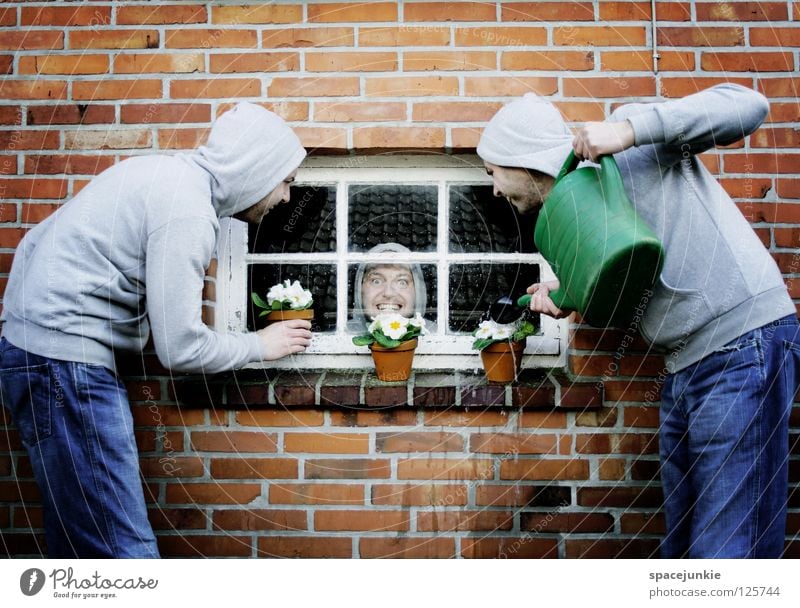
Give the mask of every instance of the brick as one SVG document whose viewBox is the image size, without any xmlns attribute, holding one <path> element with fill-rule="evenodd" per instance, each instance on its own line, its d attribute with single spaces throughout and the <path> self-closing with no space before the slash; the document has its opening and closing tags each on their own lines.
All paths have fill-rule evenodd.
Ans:
<svg viewBox="0 0 800 608">
<path fill-rule="evenodd" d="M 352 47 L 354 43 L 354 29 L 349 27 L 332 27 L 328 28 L 283 28 L 276 30 L 263 30 L 262 35 L 262 48 L 296 48 L 319 47 Z"/>
<path fill-rule="evenodd" d="M 347 132 L 345 129 L 312 127 L 294 127 L 293 130 L 299 138 L 303 146 L 311 153 L 330 151 L 337 152 L 347 149 Z"/>
<path fill-rule="evenodd" d="M 417 559 L 440 558 L 451 558 L 455 556 L 455 540 L 451 538 L 440 538 L 361 538 L 359 542 L 359 552 L 361 558 L 398 558 Z"/>
<path fill-rule="evenodd" d="M 43 179 L 0 179 L 0 188 L 4 198 L 23 198 L 60 199 L 65 197 L 67 193 L 67 180 L 59 179 Z"/>
<path fill-rule="evenodd" d="M 786 223 L 796 223 L 800 222 L 800 205 L 785 203 L 748 203 L 738 205 L 740 210 L 750 222 Z"/>
<path fill-rule="evenodd" d="M 157 30 L 134 29 L 121 30 L 94 29 L 90 30 L 70 30 L 69 48 L 74 49 L 153 49 L 159 47 L 159 34 Z"/>
<path fill-rule="evenodd" d="M 410 530 L 410 514 L 402 511 L 367 510 L 317 510 L 314 516 L 314 530 L 319 531 L 357 531 L 380 532 L 401 532 Z"/>
<path fill-rule="evenodd" d="M 575 438 L 575 451 L 581 454 L 608 453 L 653 454 L 658 452 L 658 441 L 656 435 L 644 433 L 628 433 L 623 435 L 615 434 L 594 434 L 590 435 L 578 434 Z"/>
<path fill-rule="evenodd" d="M 751 27 L 749 31 L 750 41 L 751 46 L 784 47 L 795 47 L 800 46 L 800 31 L 795 27 L 788 28 L 772 27 L 763 28 Z"/>
<path fill-rule="evenodd" d="M 657 513 L 624 513 L 620 518 L 621 525 L 620 529 L 623 534 L 632 534 L 637 535 L 641 534 L 654 535 L 663 535 L 666 531 L 666 527 L 663 514 Z"/>
<path fill-rule="evenodd" d="M 127 104 L 120 107 L 120 119 L 123 124 L 192 123 L 207 123 L 211 121 L 211 104 L 197 103 L 156 103 L 151 104 Z"/>
<path fill-rule="evenodd" d="M 444 146 L 444 129 L 440 128 L 405 127 L 363 127 L 354 129 L 353 138 L 355 148 L 367 150 L 372 149 L 403 149 L 407 148 L 420 149 L 432 148 L 441 150 Z"/>
<path fill-rule="evenodd" d="M 460 484 L 415 484 L 411 485 L 391 484 L 375 484 L 372 488 L 372 505 L 437 506 L 462 506 L 467 504 L 467 486 Z"/>
<path fill-rule="evenodd" d="M 538 533 L 571 533 L 575 534 L 613 532 L 614 524 L 614 517 L 607 513 L 559 513 L 523 512 L 520 516 L 520 531 L 532 531 Z"/>
<path fill-rule="evenodd" d="M 727 21 L 742 22 L 765 21 L 782 21 L 788 18 L 786 3 L 768 2 L 696 2 L 695 8 L 697 21 Z"/>
<path fill-rule="evenodd" d="M 140 459 L 140 468 L 143 476 L 148 479 L 157 478 L 176 478 L 199 477 L 204 474 L 203 462 L 202 458 L 196 457 L 162 457 L 144 458 Z"/>
<path fill-rule="evenodd" d="M 653 71 L 653 60 L 651 51 L 607 51 L 601 53 L 601 69 L 609 71 Z M 693 52 L 687 51 L 663 51 L 659 50 L 658 70 L 667 71 L 693 71 L 695 67 L 695 57 Z"/>
<path fill-rule="evenodd" d="M 18 106 L 0 106 L 0 125 L 20 125 L 22 121 L 22 109 Z"/>
<path fill-rule="evenodd" d="M 459 90 L 458 81 L 456 77 L 434 76 L 422 76 L 418 77 L 408 76 L 410 77 L 386 78 L 365 78 L 365 96 L 373 97 L 436 96 L 458 95 Z"/>
<path fill-rule="evenodd" d="M 535 21 L 594 21 L 594 10 L 591 2 L 523 2 L 502 5 L 502 21 Z"/>
<path fill-rule="evenodd" d="M 540 460 L 519 459 L 515 461 L 506 461 L 501 464 L 500 478 L 515 480 L 583 480 L 589 478 L 589 463 L 585 460 L 556 459 Z"/>
<path fill-rule="evenodd" d="M 360 47 L 378 46 L 383 47 L 448 46 L 450 39 L 450 28 L 433 28 L 426 26 L 405 25 L 401 27 L 359 27 L 358 42 Z"/>
<path fill-rule="evenodd" d="M 565 77 L 563 81 L 563 94 L 570 97 L 581 97 L 606 98 L 636 96 L 654 96 L 656 92 L 656 81 L 653 77 L 599 78 L 581 78 Z"/>
<path fill-rule="evenodd" d="M 74 124 L 92 124 L 113 123 L 115 118 L 113 105 L 79 104 L 64 103 L 59 105 L 45 106 L 29 106 L 27 113 L 27 125 Z M 58 136 L 56 132 L 52 134 Z"/>
<path fill-rule="evenodd" d="M 213 458 L 211 462 L 211 477 L 218 479 L 296 479 L 298 475 L 298 460 L 291 458 L 247 458 L 243 459 Z"/>
<path fill-rule="evenodd" d="M 64 36 L 63 32 L 57 31 L 47 31 L 28 30 L 24 31 L 0 31 L 0 50 L 10 50 L 14 51 L 29 50 L 55 50 L 64 48 Z"/>
<path fill-rule="evenodd" d="M 462 452 L 464 448 L 463 438 L 455 433 L 439 432 L 401 432 L 397 433 L 376 433 L 376 451 L 384 453 L 401 452 Z"/>
<path fill-rule="evenodd" d="M 350 538 L 317 536 L 309 537 L 301 537 L 295 536 L 281 537 L 267 536 L 258 539 L 258 557 L 312 558 L 341 558 L 352 557 L 352 544 Z"/>
<path fill-rule="evenodd" d="M 505 77 L 464 77 L 464 94 L 468 96 L 485 96 L 489 97 L 502 96 L 521 96 L 528 92 L 533 92 L 539 95 L 548 96 L 558 92 L 558 79 L 554 77 L 526 77 L 512 78 Z"/>
<path fill-rule="evenodd" d="M 505 71 L 528 70 L 585 71 L 594 69 L 594 53 L 590 51 L 504 51 L 501 56 L 501 69 Z"/>
<path fill-rule="evenodd" d="M 236 73 L 288 71 L 296 71 L 300 69 L 299 54 L 295 53 L 236 53 L 210 54 L 210 73 Z"/>
<path fill-rule="evenodd" d="M 288 453 L 329 453 L 352 454 L 363 454 L 369 452 L 369 434 L 353 434 L 319 432 L 315 433 L 291 433 L 287 432 L 284 437 L 284 450 Z"/>
<path fill-rule="evenodd" d="M 380 426 L 407 426 L 416 424 L 416 412 L 411 410 L 389 409 L 378 411 L 331 411 L 331 424 L 335 426 L 365 427 Z"/>
<path fill-rule="evenodd" d="M 697 27 L 658 27 L 658 46 L 712 47 L 744 46 L 744 31 L 742 27 L 723 27 L 699 26 Z"/>
<path fill-rule="evenodd" d="M 730 196 L 734 198 L 763 199 L 772 188 L 772 178 L 726 178 L 720 180 L 721 185 Z"/>
<path fill-rule="evenodd" d="M 497 63 L 496 53 L 492 51 L 405 51 L 403 61 L 403 71 L 429 71 L 490 70 L 496 69 Z"/>
<path fill-rule="evenodd" d="M 505 405 L 505 387 L 500 386 L 478 385 L 470 386 L 466 385 L 461 388 L 461 404 L 466 407 L 479 406 L 500 406 Z"/>
<path fill-rule="evenodd" d="M 230 29 L 178 29 L 166 31 L 165 47 L 169 49 L 174 48 L 198 49 L 219 48 L 256 48 L 258 44 L 258 36 L 256 30 Z"/>
<path fill-rule="evenodd" d="M 760 129 L 755 133 L 750 136 L 751 147 L 762 148 L 766 147 L 771 148 L 796 147 L 800 146 L 800 132 L 795 128 L 774 128 L 770 129 Z"/>
<path fill-rule="evenodd" d="M 404 4 L 404 21 L 411 22 L 450 21 L 496 21 L 496 15 L 494 3 L 474 2 L 414 2 Z"/>
<path fill-rule="evenodd" d="M 25 173 L 44 175 L 65 174 L 82 175 L 97 175 L 114 164 L 114 158 L 110 156 L 86 155 L 69 154 L 65 155 L 28 155 L 25 159 Z"/>
<path fill-rule="evenodd" d="M 559 438 L 556 434 L 504 433 L 475 433 L 470 436 L 470 451 L 476 453 L 488 453 L 517 455 L 518 454 L 556 454 L 559 450 Z"/>
<path fill-rule="evenodd" d="M 117 8 L 116 21 L 117 25 L 154 25 L 177 24 L 205 23 L 207 19 L 207 12 L 205 7 L 201 5 L 173 5 L 165 6 L 142 5 L 138 6 L 121 6 Z"/>
<path fill-rule="evenodd" d="M 308 119 L 308 102 L 290 101 L 278 101 L 276 102 L 256 103 L 259 105 L 277 114 L 287 121 L 302 121 Z M 236 104 L 227 103 L 217 104 L 217 116 L 232 108 Z"/>
<path fill-rule="evenodd" d="M 779 78 L 775 79 L 758 79 L 758 89 L 768 97 L 788 97 L 793 98 L 800 85 L 800 78 Z"/>
<path fill-rule="evenodd" d="M 0 74 L 9 74 L 13 73 L 13 55 L 0 55 Z"/>
<path fill-rule="evenodd" d="M 592 427 L 612 427 L 616 425 L 617 419 L 617 407 L 609 407 L 591 411 L 580 411 L 575 413 L 575 427 L 587 426 Z"/>
<path fill-rule="evenodd" d="M 289 410 L 283 409 L 255 410 L 249 410 L 236 412 L 235 417 L 237 423 L 246 426 L 287 427 L 300 427 L 319 426 L 324 423 L 324 416 L 322 411 L 318 410 L 293 409 Z"/>
<path fill-rule="evenodd" d="M 256 97 L 260 95 L 261 83 L 259 79 L 249 79 L 245 78 L 235 79 L 214 78 L 214 79 L 180 80 L 174 80 L 170 82 L 170 98 L 199 98 Z"/>
<path fill-rule="evenodd" d="M 32 100 L 41 99 L 45 100 L 66 99 L 67 89 L 67 83 L 63 81 L 47 80 L 5 80 L 0 81 L 0 99 L 12 99 L 16 101 L 23 100 Z"/>
<path fill-rule="evenodd" d="M 107 55 L 92 55 L 83 54 L 79 55 L 58 55 L 36 56 L 20 56 L 18 74 L 102 74 L 108 72 L 109 62 Z"/>
<path fill-rule="evenodd" d="M 598 475 L 599 479 L 603 480 L 624 481 L 626 478 L 626 465 L 625 460 L 617 458 L 606 458 L 598 462 Z"/>
<path fill-rule="evenodd" d="M 604 1 L 599 4 L 600 14 L 600 21 L 651 21 L 651 2 L 626 2 Z M 659 21 L 689 21 L 691 17 L 691 8 L 689 2 L 664 1 L 656 3 L 656 16 Z"/>
<path fill-rule="evenodd" d="M 299 3 L 292 5 L 257 5 L 235 6 L 214 6 L 211 13 L 212 23 L 237 25 L 242 24 L 274 24 L 293 23 L 302 21 L 302 7 Z"/>
<path fill-rule="evenodd" d="M 74 100 L 103 100 L 126 99 L 156 99 L 162 97 L 162 85 L 160 80 L 146 80 L 142 79 L 130 80 L 116 80 L 101 81 L 73 82 L 72 95 Z"/>
<path fill-rule="evenodd" d="M 478 145 L 483 128 L 467 128 L 449 127 L 450 134 L 451 148 L 454 150 L 474 152 Z"/>
<path fill-rule="evenodd" d="M 357 459 L 332 458 L 328 459 L 310 459 L 305 461 L 304 475 L 305 479 L 383 479 L 391 476 L 390 460 L 384 459 Z"/>
<path fill-rule="evenodd" d="M 445 459 L 425 457 L 397 461 L 397 478 L 403 480 L 409 479 L 453 481 L 457 480 L 492 479 L 494 475 L 494 464 L 492 459 Z"/>
<path fill-rule="evenodd" d="M 268 97 L 319 97 L 342 96 L 351 96 L 359 94 L 359 79 L 355 77 L 328 77 L 287 78 L 275 77 L 268 87 Z"/>
<path fill-rule="evenodd" d="M 213 529 L 218 530 L 272 531 L 278 530 L 283 531 L 290 530 L 294 531 L 307 530 L 307 516 L 305 511 L 296 510 L 242 509 L 226 509 L 224 510 L 214 510 L 213 515 Z"/>
<path fill-rule="evenodd" d="M 567 418 L 566 413 L 560 412 L 536 412 L 526 411 L 520 413 L 518 423 L 520 427 L 525 428 L 547 429 L 556 428 L 565 428 L 567 423 Z"/>
<path fill-rule="evenodd" d="M 659 553 L 660 541 L 656 539 L 606 539 L 602 540 L 592 539 L 590 540 L 567 540 L 565 547 L 567 558 L 602 558 L 606 559 L 615 558 L 657 558 Z"/>
<path fill-rule="evenodd" d="M 776 179 L 776 191 L 779 197 L 796 199 L 800 198 L 800 179 Z"/>
<path fill-rule="evenodd" d="M 475 411 L 465 410 L 457 411 L 449 408 L 447 411 L 428 411 L 424 412 L 424 426 L 466 427 L 482 427 L 505 426 L 508 422 L 508 413 L 504 411 Z"/>
<path fill-rule="evenodd" d="M 794 70 L 794 59 L 792 53 L 778 52 L 764 52 L 756 53 L 752 52 L 742 53 L 737 52 L 713 53 L 704 52 L 701 56 L 701 66 L 703 70 L 708 71 L 760 72 L 769 72 L 790 71 Z"/>
<path fill-rule="evenodd" d="M 660 507 L 663 501 L 663 495 L 660 487 L 615 487 L 593 488 L 582 487 L 578 489 L 578 504 L 582 506 L 605 507 L 648 508 Z"/>
<path fill-rule="evenodd" d="M 160 53 L 139 54 L 135 53 L 118 55 L 114 60 L 114 73 L 120 74 L 165 73 L 189 73 L 205 71 L 204 55 L 197 53 L 164 54 Z"/>
<path fill-rule="evenodd" d="M 281 484 L 271 483 L 269 489 L 269 498 L 270 504 L 309 504 L 332 505 L 364 505 L 364 487 L 360 485 L 328 484 L 319 483 Z"/>
<path fill-rule="evenodd" d="M 504 105 L 499 102 L 441 102 L 415 103 L 412 112 L 412 121 L 417 122 L 446 122 L 458 115 L 460 122 L 479 122 L 488 121 Z"/>
<path fill-rule="evenodd" d="M 564 46 L 644 46 L 646 42 L 646 31 L 645 27 L 621 26 L 575 27 L 556 27 L 553 31 L 553 41 L 555 45 Z"/>
<path fill-rule="evenodd" d="M 17 157 L 12 155 L 0 155 L 0 175 L 16 175 L 18 168 Z M 15 221 L 16 217 L 16 211 L 14 214 L 14 219 L 10 220 L 6 219 L 2 221 Z"/>
<path fill-rule="evenodd" d="M 512 404 L 516 407 L 534 408 L 541 407 L 552 408 L 555 404 L 555 387 L 549 382 L 544 382 L 539 384 L 529 385 L 522 384 L 512 387 Z"/>
<path fill-rule="evenodd" d="M 398 20 L 398 9 L 395 3 L 372 2 L 368 3 L 332 3 L 307 5 L 309 23 L 334 22 L 344 23 L 349 22 L 379 22 L 383 21 L 394 22 Z"/>
<path fill-rule="evenodd" d="M 36 7 L 21 7 L 21 25 L 36 26 L 64 26 L 68 27 L 83 26 L 91 26 L 96 28 L 100 26 L 108 26 L 111 22 L 111 8 L 107 6 L 87 6 Z"/>
<path fill-rule="evenodd" d="M 420 512 L 417 516 L 417 530 L 428 532 L 453 532 L 511 530 L 513 523 L 513 512 L 507 511 L 444 511 L 440 510 L 432 512 Z"/>
<path fill-rule="evenodd" d="M 250 557 L 252 553 L 252 538 L 248 536 L 216 535 L 191 535 L 186 534 L 178 536 L 158 536 L 158 542 L 159 550 L 162 556 L 169 557 Z"/>
<path fill-rule="evenodd" d="M 407 117 L 406 103 L 396 102 L 368 102 L 317 102 L 314 107 L 314 120 L 321 122 L 365 122 L 388 121 L 404 121 Z"/>
<path fill-rule="evenodd" d="M 533 45 L 538 46 L 543 46 L 547 44 L 547 32 L 545 28 L 539 27 L 473 27 L 467 28 L 463 27 L 455 29 L 455 46 L 497 46 L 508 47 Z"/>
<path fill-rule="evenodd" d="M 193 449 L 201 451 L 228 452 L 276 452 L 277 434 L 266 433 L 237 431 L 193 431 L 190 436 Z"/>
<path fill-rule="evenodd" d="M 397 54 L 391 52 L 306 52 L 306 70 L 312 72 L 324 72 L 328 71 L 339 72 L 374 72 L 395 71 L 398 66 Z"/>
<path fill-rule="evenodd" d="M 160 129 L 158 132 L 158 148 L 164 150 L 173 149 L 192 150 L 206 143 L 211 129 L 205 128 L 201 129 L 191 128 L 186 129 Z M 203 300 L 214 300 L 213 284 L 207 283 L 203 289 Z"/>
<path fill-rule="evenodd" d="M 515 538 L 511 537 L 503 537 L 501 538 L 463 538 L 462 543 L 461 557 L 476 559 L 499 558 L 506 559 L 510 558 L 525 559 L 558 558 L 558 542 L 554 539 L 539 539 L 528 537 Z"/>
<path fill-rule="evenodd" d="M 166 487 L 166 503 L 229 504 L 246 504 L 261 496 L 261 484 L 231 483 L 183 483 L 179 484 L 169 483 Z"/>
<path fill-rule="evenodd" d="M 17 25 L 17 11 L 15 7 L 0 9 L 0 27 L 4 27 Z"/>
</svg>

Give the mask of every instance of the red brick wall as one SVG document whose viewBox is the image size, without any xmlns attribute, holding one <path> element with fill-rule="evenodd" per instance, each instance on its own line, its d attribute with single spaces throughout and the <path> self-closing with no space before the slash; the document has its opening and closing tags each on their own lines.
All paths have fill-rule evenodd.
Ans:
<svg viewBox="0 0 800 608">
<path fill-rule="evenodd" d="M 720 81 L 735 81 L 763 91 L 772 101 L 768 123 L 743 143 L 704 157 L 780 263 L 793 297 L 800 297 L 797 248 L 800 243 L 800 106 L 797 101 L 800 5 L 789 2 L 657 2 L 659 71 L 652 73 L 650 2 L 375 2 L 368 5 L 282 2 L 254 6 L 202 3 L 51 2 L 44 6 L 4 1 L 0 8 L 0 282 L 2 292 L 15 248 L 23 234 L 82 188 L 92 176 L 128 155 L 195 147 L 206 136 L 211 119 L 240 98 L 262 102 L 293 123 L 306 146 L 316 153 L 418 149 L 452 152 L 473 152 L 482 125 L 504 102 L 529 90 L 551 97 L 571 122 L 602 119 L 618 102 L 678 97 Z M 619 333 L 578 327 L 573 335 L 568 368 L 554 376 L 532 377 L 508 391 L 484 386 L 473 376 L 418 376 L 408 388 L 380 386 L 368 375 L 235 375 L 210 385 L 182 380 L 178 390 L 157 365 L 126 368 L 153 522 L 165 555 L 564 557 L 650 556 L 663 530 L 657 474 L 657 414 L 660 359 Z M 0 419 L 0 528 L 4 551 L 14 556 L 44 551 L 37 489 L 12 424 Z M 799 555 L 800 503 L 796 490 L 791 500 L 786 555 Z M 789 467 L 793 489 L 800 483 L 797 447 Z M 800 408 L 792 414 L 793 444 L 797 444 Z"/>
</svg>

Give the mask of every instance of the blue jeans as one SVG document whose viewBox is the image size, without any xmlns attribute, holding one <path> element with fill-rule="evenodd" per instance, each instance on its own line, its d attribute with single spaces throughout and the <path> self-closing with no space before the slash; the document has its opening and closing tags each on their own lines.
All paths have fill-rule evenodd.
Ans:
<svg viewBox="0 0 800 608">
<path fill-rule="evenodd" d="M 690 367 L 668 376 L 662 391 L 660 442 L 661 471 L 667 531 L 661 550 L 663 558 L 778 558 L 783 554 L 788 486 L 788 420 L 800 376 L 800 336 L 797 317 L 788 316 L 743 335 Z"/>
<path fill-rule="evenodd" d="M 133 434 L 133 422 L 125 388 L 118 378 L 106 367 L 51 359 L 35 355 L 16 347 L 3 338 L 0 342 L 0 399 L 11 414 L 30 459 L 36 481 L 42 494 L 46 542 L 50 558 L 139 558 L 159 556 L 154 535 L 148 519 L 139 472 L 138 453 Z"/>
</svg>

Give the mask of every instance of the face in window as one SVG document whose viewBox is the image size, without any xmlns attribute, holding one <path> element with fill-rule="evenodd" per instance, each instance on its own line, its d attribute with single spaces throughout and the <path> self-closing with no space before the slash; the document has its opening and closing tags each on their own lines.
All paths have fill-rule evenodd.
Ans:
<svg viewBox="0 0 800 608">
<path fill-rule="evenodd" d="M 416 292 L 414 278 L 410 269 L 404 265 L 379 265 L 370 267 L 365 271 L 361 286 L 364 311 L 367 317 L 371 318 L 381 313 L 397 313 L 407 317 L 413 317 L 416 303 Z"/>
</svg>

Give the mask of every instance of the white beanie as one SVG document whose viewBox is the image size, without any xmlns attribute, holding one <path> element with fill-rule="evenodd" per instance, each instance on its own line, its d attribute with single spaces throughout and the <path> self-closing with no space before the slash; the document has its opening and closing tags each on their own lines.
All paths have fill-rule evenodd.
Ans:
<svg viewBox="0 0 800 608">
<path fill-rule="evenodd" d="M 484 160 L 498 166 L 507 167 L 519 167 L 535 170 L 556 177 L 572 147 L 573 135 L 567 127 L 560 113 L 553 104 L 532 93 L 527 93 L 523 97 L 512 102 L 500 109 L 490 121 L 482 134 L 477 150 L 478 155 Z"/>
</svg>

